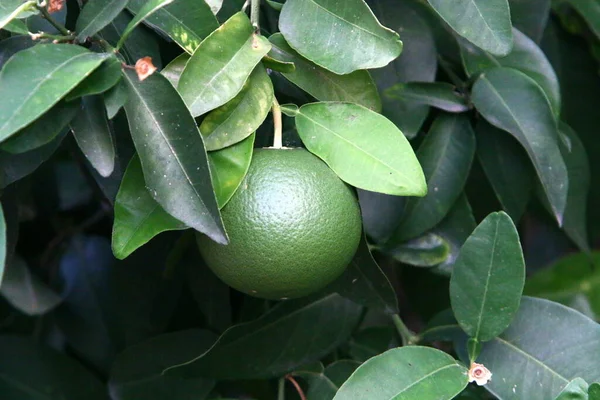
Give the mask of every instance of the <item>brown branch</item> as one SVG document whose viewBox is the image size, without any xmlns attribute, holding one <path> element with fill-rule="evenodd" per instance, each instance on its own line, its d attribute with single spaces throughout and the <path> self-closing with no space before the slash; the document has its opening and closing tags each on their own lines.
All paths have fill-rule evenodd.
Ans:
<svg viewBox="0 0 600 400">
<path fill-rule="evenodd" d="M 306 400 L 306 397 L 302 389 L 299 384 L 294 378 L 292 375 L 289 374 L 285 376 L 286 379 L 292 383 L 301 399 L 302 400 Z"/>
</svg>

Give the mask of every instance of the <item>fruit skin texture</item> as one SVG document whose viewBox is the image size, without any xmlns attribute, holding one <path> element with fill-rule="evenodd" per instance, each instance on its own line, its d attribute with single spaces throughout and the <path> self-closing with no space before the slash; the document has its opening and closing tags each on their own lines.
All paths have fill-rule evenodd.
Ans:
<svg viewBox="0 0 600 400">
<path fill-rule="evenodd" d="M 304 149 L 256 149 L 247 175 L 237 191 L 221 212 L 230 241 L 229 245 L 220 245 L 200 233 L 197 237 L 199 249 L 205 261 L 218 277 L 233 288 L 252 296 L 269 299 L 284 299 L 302 297 L 323 288 L 341 275 L 352 259 L 357 249 L 362 233 L 360 209 L 354 193 L 324 162 Z"/>
</svg>

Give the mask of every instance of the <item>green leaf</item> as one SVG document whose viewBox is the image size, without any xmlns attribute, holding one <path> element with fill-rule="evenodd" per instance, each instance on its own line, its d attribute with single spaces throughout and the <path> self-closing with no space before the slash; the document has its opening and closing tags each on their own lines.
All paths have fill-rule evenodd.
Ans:
<svg viewBox="0 0 600 400">
<path fill-rule="evenodd" d="M 4 140 L 34 121 L 46 112 L 80 82 L 94 71 L 110 55 L 92 53 L 81 47 L 65 44 L 41 44 L 19 52 L 6 63 L 0 72 L 0 92 L 10 92 L 12 96 L 5 96 L 0 99 L 0 141 Z M 39 63 L 40 59 L 44 59 L 44 63 Z"/>
<path fill-rule="evenodd" d="M 278 2 L 273 0 L 266 0 L 268 5 L 269 5 L 274 9 L 277 11 L 281 11 L 283 7 L 283 3 Z"/>
<path fill-rule="evenodd" d="M 469 120 L 466 116 L 445 114 L 438 117 L 430 129 L 429 133 L 417 151 L 417 157 L 423 169 L 427 182 L 428 189 L 425 197 L 418 199 L 410 199 L 407 203 L 402 221 L 388 242 L 391 246 L 418 236 L 432 228 L 444 218 L 462 192 L 470 170 L 475 151 L 475 136 Z"/>
<path fill-rule="evenodd" d="M 478 110 L 491 124 L 512 134 L 524 147 L 533 163 L 539 178 L 552 207 L 553 214 L 561 225 L 567 200 L 568 186 L 568 172 L 558 145 L 558 130 L 549 104 L 546 97 L 538 84 L 526 75 L 518 71 L 507 68 L 495 68 L 483 73 L 473 86 L 472 100 Z"/>
<path fill-rule="evenodd" d="M 319 369 L 311 368 L 301 368 L 289 374 L 294 377 L 300 377 L 307 383 L 308 389 L 305 394 L 307 400 L 319 399 L 320 400 L 332 400 L 339 388 L 324 374 L 324 369 L 322 364 L 318 362 Z"/>
<path fill-rule="evenodd" d="M 209 151 L 222 149 L 242 141 L 258 129 L 267 117 L 273 103 L 273 87 L 270 79 L 263 65 L 258 65 L 248 79 L 240 93 L 229 102 L 209 113 L 202 122 L 199 128 L 204 140 L 205 146 Z"/>
<path fill-rule="evenodd" d="M 596 270 L 600 262 L 600 253 L 594 252 L 590 254 L 578 253 L 566 256 L 550 266 L 530 276 L 526 282 L 524 293 L 530 296 L 541 297 L 567 305 L 571 304 L 580 296 L 587 300 L 594 314 L 600 316 L 600 271 Z"/>
<path fill-rule="evenodd" d="M 279 61 L 269 55 L 265 55 L 262 60 L 262 64 L 268 69 L 279 72 L 287 73 L 291 73 L 295 72 L 296 68 L 295 64 L 292 62 Z"/>
<path fill-rule="evenodd" d="M 190 353 L 200 354 L 209 349 L 217 338 L 214 333 L 204 330 L 193 329 L 160 335 L 140 344 L 128 348 L 116 358 L 111 371 L 109 384 L 111 396 L 119 400 L 135 400 L 139 399 L 154 400 L 171 398 L 176 399 L 204 399 L 214 386 L 214 381 L 207 378 L 184 379 L 174 376 L 161 375 L 165 365 L 183 362 L 188 359 Z"/>
<path fill-rule="evenodd" d="M 13 36 L 4 40 L 0 41 L 0 70 L 8 60 L 14 55 L 18 52 L 31 47 L 37 44 L 31 39 L 29 35 L 21 35 L 17 36 Z"/>
<path fill-rule="evenodd" d="M 219 27 L 217 20 L 208 4 L 204 1 L 200 0 L 178 0 L 147 17 L 144 22 L 149 25 L 156 28 L 165 33 L 184 49 L 188 53 L 192 54 L 202 40 L 214 30 Z M 130 0 L 127 6 L 128 10 L 135 14 L 139 13 L 147 2 L 147 0 Z"/>
<path fill-rule="evenodd" d="M 184 364 L 176 365 L 162 372 L 168 376 L 175 375 L 187 378 L 200 376 L 218 379 L 261 379 L 279 376 L 305 364 L 318 360 L 347 340 L 359 321 L 361 313 L 361 307 L 334 294 L 323 297 L 311 297 L 282 302 L 255 321 L 234 326 L 227 330 L 207 353 L 197 353 L 197 357 Z M 253 361 L 249 363 L 239 363 L 240 359 Z"/>
<path fill-rule="evenodd" d="M 490 340 L 502 333 L 509 325 L 518 309 L 525 281 L 525 264 L 517 230 L 511 218 L 503 212 L 496 212 L 487 216 L 472 233 L 463 246 L 454 267 L 450 283 L 450 296 L 453 310 L 457 320 L 466 333 L 478 341 L 483 342 Z"/>
<path fill-rule="evenodd" d="M 561 123 L 559 127 L 562 134 L 566 136 L 570 140 L 571 146 L 570 150 L 563 145 L 559 146 L 568 171 L 569 179 L 569 183 L 568 194 L 563 223 L 563 228 L 567 234 L 580 249 L 589 253 L 590 249 L 587 231 L 587 213 L 588 195 L 590 188 L 590 166 L 586 152 L 586 148 L 573 129 L 564 123 Z"/>
<path fill-rule="evenodd" d="M 75 116 L 80 107 L 80 101 L 70 102 L 61 101 L 51 108 L 48 112 L 32 123 L 19 131 L 13 136 L 1 144 L 2 150 L 15 154 L 19 154 L 44 146 L 54 139 L 67 127 L 69 123 Z"/>
<path fill-rule="evenodd" d="M 73 359 L 49 347 L 43 345 L 29 338 L 13 336 L 1 336 L 0 341 L 0 352 L 3 356 L 0 360 L 0 374 L 3 378 L 0 382 L 0 390 L 3 400 L 49 399 L 73 399 L 106 400 L 106 387 L 88 370 Z"/>
<path fill-rule="evenodd" d="M 291 47 L 307 59 L 324 68 L 341 75 L 350 73 L 357 70 L 383 67 L 399 56 L 402 50 L 402 44 L 397 33 L 381 25 L 363 0 L 346 0 L 342 2 L 335 0 L 286 0 L 279 18 L 279 29 Z"/>
<path fill-rule="evenodd" d="M 551 6 L 551 0 L 509 0 L 511 15 L 513 26 L 525 34 L 535 42 L 540 43 L 549 18 Z M 518 40 L 515 37 L 515 42 Z"/>
<path fill-rule="evenodd" d="M 240 11 L 232 17 L 203 41 L 187 63 L 178 83 L 178 90 L 194 116 L 198 116 L 224 104 L 235 97 L 242 89 L 246 81 L 263 56 L 267 54 L 271 47 L 267 39 L 254 33 L 254 29 L 247 16 Z"/>
<path fill-rule="evenodd" d="M 431 270 L 433 272 L 450 277 L 461 247 L 476 227 L 476 223 L 473 211 L 464 192 L 458 199 L 446 216 L 431 232 L 443 238 L 449 246 L 449 252 L 446 259 Z"/>
<path fill-rule="evenodd" d="M 128 37 L 136 27 L 136 26 L 156 12 L 160 9 L 174 2 L 176 0 L 148 0 L 138 11 L 134 17 L 129 23 L 126 27 L 117 43 L 116 48 L 118 51 L 123 45 Z"/>
<path fill-rule="evenodd" d="M 194 120 L 173 86 L 161 74 L 153 74 L 144 81 L 139 82 L 134 71 L 126 71 L 125 78 L 128 94 L 128 100 L 125 107 L 133 140 L 141 161 L 147 186 L 152 196 L 168 213 L 193 228 L 206 234 L 218 243 L 227 244 L 227 239 L 212 186 L 209 167 L 205 149 Z"/>
<path fill-rule="evenodd" d="M 386 26 L 393 27 L 395 31 L 401 33 L 404 43 L 404 49 L 401 55 L 385 67 L 371 71 L 380 93 L 382 94 L 383 114 L 398 126 L 408 139 L 417 136 L 429 112 L 429 107 L 399 99 L 391 99 L 385 93 L 386 89 L 399 82 L 431 82 L 435 81 L 438 62 L 436 46 L 431 28 L 419 11 L 417 3 L 393 0 L 369 0 L 368 3 L 381 22 Z M 426 11 L 430 11 L 428 5 Z"/>
<path fill-rule="evenodd" d="M 122 67 L 121 62 L 116 56 L 112 56 L 107 60 L 87 78 L 82 82 L 72 91 L 66 96 L 66 100 L 69 101 L 80 97 L 99 94 L 106 92 L 118 83 L 122 77 L 121 70 Z"/>
<path fill-rule="evenodd" d="M 397 333 L 393 326 L 388 325 L 386 326 L 375 326 L 364 329 L 354 334 L 348 343 L 348 354 L 355 360 L 362 363 L 390 349 L 398 346 L 396 339 Z"/>
<path fill-rule="evenodd" d="M 399 100 L 403 100 L 412 103 L 432 106 L 449 112 L 456 113 L 464 112 L 469 110 L 469 106 L 464 95 L 457 92 L 455 86 L 442 82 L 411 82 L 407 83 L 398 83 L 386 89 L 384 95 L 390 99 Z"/>
<path fill-rule="evenodd" d="M 387 314 L 394 314 L 398 313 L 398 303 L 397 296 L 389 280 L 373 258 L 369 250 L 368 245 L 364 236 L 351 263 L 340 277 L 330 284 L 325 291 L 336 292 L 342 296 L 368 308 L 379 310 Z"/>
<path fill-rule="evenodd" d="M 2 29 L 9 23 L 14 19 L 24 15 L 31 11 L 36 10 L 36 1 L 12 0 L 3 0 L 2 4 L 0 4 L 0 29 Z"/>
<path fill-rule="evenodd" d="M 277 33 L 268 38 L 273 46 L 269 54 L 278 61 L 291 62 L 295 66 L 295 70 L 287 73 L 284 71 L 283 76 L 296 85 L 320 101 L 342 101 L 356 103 L 377 112 L 381 111 L 381 101 L 374 82 L 367 71 L 361 70 L 345 75 L 338 75 L 318 66 L 301 56 L 289 46 L 281 34 Z"/>
<path fill-rule="evenodd" d="M 362 364 L 353 360 L 339 360 L 328 365 L 325 369 L 325 375 L 339 388 L 352 374 L 352 373 Z"/>
<path fill-rule="evenodd" d="M 17 309 L 27 315 L 32 316 L 38 316 L 46 313 L 53 309 L 61 303 L 62 299 L 51 289 L 36 276 L 32 274 L 24 260 L 15 255 L 11 259 L 10 264 L 6 266 L 0 288 L 0 294 L 12 305 Z"/>
<path fill-rule="evenodd" d="M 81 11 L 76 23 L 77 39 L 79 42 L 83 42 L 89 37 L 97 33 L 113 21 L 121 11 L 123 11 L 129 0 L 89 0 L 85 5 Z"/>
<path fill-rule="evenodd" d="M 134 29 L 125 42 L 119 52 L 129 64 L 134 65 L 139 59 L 147 56 L 151 58 L 154 65 L 160 69 L 162 65 L 158 40 L 157 35 L 154 35 L 151 30 L 143 26 L 139 26 Z M 112 45 L 115 46 L 122 36 L 126 28 L 133 19 L 128 12 L 123 11 L 100 32 L 100 36 L 106 40 Z"/>
<path fill-rule="evenodd" d="M 400 245 L 385 250 L 398 261 L 405 264 L 421 267 L 431 267 L 442 263 L 447 260 L 450 254 L 450 245 L 446 239 L 432 232 L 428 232 L 421 236 L 402 243 Z"/>
<path fill-rule="evenodd" d="M 185 229 L 187 226 L 167 213 L 152 197 L 146 188 L 142 168 L 139 158 L 136 154 L 130 162 L 124 175 L 114 205 L 114 222 L 112 234 L 112 252 L 119 260 L 127 257 L 138 248 L 149 242 L 153 237 L 164 231 Z"/>
<path fill-rule="evenodd" d="M 509 5 L 507 0 L 427 0 L 433 9 L 447 22 L 454 31 L 480 48 L 495 55 L 504 56 L 511 52 L 513 41 Z"/>
<path fill-rule="evenodd" d="M 251 162 L 255 137 L 254 133 L 244 140 L 229 147 L 214 151 L 208 153 L 208 159 L 213 181 L 214 190 L 219 208 L 223 208 L 235 193 L 245 177 Z"/>
<path fill-rule="evenodd" d="M 395 399 L 402 400 L 421 400 L 425 399 L 450 400 L 462 391 L 468 384 L 466 369 L 449 355 L 437 349 L 417 346 L 409 346 L 390 350 L 369 360 L 360 366 L 342 386 L 333 400 L 354 400 L 358 399 L 381 400 Z"/>
<path fill-rule="evenodd" d="M 123 81 L 119 81 L 117 84 L 107 91 L 103 93 L 104 102 L 106 109 L 107 117 L 112 120 L 124 105 L 127 99 L 127 95 L 126 86 Z"/>
<path fill-rule="evenodd" d="M 593 0 L 567 0 L 570 6 L 577 10 L 584 19 L 588 24 L 590 28 L 599 39 L 600 37 L 600 8 L 597 2 Z"/>
<path fill-rule="evenodd" d="M 0 151 L 0 188 L 5 188 L 10 184 L 19 180 L 35 171 L 42 163 L 52 156 L 68 132 L 68 130 L 65 130 L 49 143 L 36 149 L 20 154 L 11 154 L 6 152 Z"/>
<path fill-rule="evenodd" d="M 6 30 L 6 31 L 20 35 L 28 35 L 29 31 L 27 27 L 26 23 L 21 20 L 18 20 L 14 19 L 5 25 L 2 29 Z"/>
<path fill-rule="evenodd" d="M 110 176 L 114 170 L 115 162 L 115 150 L 112 137 L 107 118 L 104 104 L 101 96 L 87 96 L 82 99 L 82 108 L 75 118 L 71 121 L 70 125 L 75 139 L 79 147 L 95 169 L 104 177 Z"/>
<path fill-rule="evenodd" d="M 517 69 L 538 83 L 546 95 L 551 105 L 554 114 L 558 116 L 561 110 L 561 96 L 559 83 L 555 71 L 544 53 L 534 42 L 525 35 L 517 30 L 513 29 L 514 40 L 515 44 L 513 49 L 509 54 L 504 57 L 495 57 L 487 53 L 465 41 L 461 41 L 461 54 L 465 70 L 468 76 L 473 76 L 496 67 L 504 67 Z"/>
<path fill-rule="evenodd" d="M 170 62 L 161 72 L 162 75 L 166 77 L 169 82 L 176 88 L 177 88 L 181 75 L 187 63 L 191 57 L 188 53 L 182 53 Z"/>
<path fill-rule="evenodd" d="M 555 398 L 571 380 L 579 377 L 588 382 L 598 381 L 600 377 L 600 361 L 597 355 L 600 351 L 600 327 L 597 323 L 577 312 L 561 305 L 545 300 L 524 297 L 521 302 L 521 306 L 511 326 L 499 337 L 484 345 L 478 361 L 486 366 L 493 374 L 493 380 L 484 387 L 500 399 L 546 400 Z M 561 345 L 548 345 L 559 342 Z"/>
<path fill-rule="evenodd" d="M 567 385 L 555 399 L 556 400 L 588 400 L 588 385 L 586 381 L 580 378 L 576 378 L 571 380 Z"/>
<path fill-rule="evenodd" d="M 398 129 L 386 118 L 362 106 L 348 103 L 314 103 L 305 105 L 300 108 L 296 117 L 296 124 L 298 132 L 307 149 L 325 161 L 341 179 L 354 186 L 364 189 L 388 194 L 408 196 L 423 196 L 426 192 L 425 177 L 409 143 Z"/>
<path fill-rule="evenodd" d="M 519 144 L 510 134 L 499 129 L 482 120 L 476 126 L 477 140 L 477 155 L 485 173 L 502 207 L 511 217 L 516 224 L 524 213 L 530 198 L 534 182 L 535 174 L 527 155 Z"/>
</svg>

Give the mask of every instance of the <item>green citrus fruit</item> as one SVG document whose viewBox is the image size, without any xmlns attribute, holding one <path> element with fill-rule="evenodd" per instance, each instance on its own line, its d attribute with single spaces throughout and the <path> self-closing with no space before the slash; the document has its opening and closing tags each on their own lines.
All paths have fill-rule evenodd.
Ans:
<svg viewBox="0 0 600 400">
<path fill-rule="evenodd" d="M 256 149 L 248 173 L 237 191 L 221 212 L 230 241 L 229 245 L 217 244 L 204 235 L 198 235 L 199 249 L 208 265 L 220 279 L 235 289 L 256 297 L 271 299 L 297 298 L 319 290 L 340 276 L 352 259 L 357 249 L 361 235 L 361 221 L 360 210 L 354 193 L 325 163 L 304 149 Z"/>
</svg>

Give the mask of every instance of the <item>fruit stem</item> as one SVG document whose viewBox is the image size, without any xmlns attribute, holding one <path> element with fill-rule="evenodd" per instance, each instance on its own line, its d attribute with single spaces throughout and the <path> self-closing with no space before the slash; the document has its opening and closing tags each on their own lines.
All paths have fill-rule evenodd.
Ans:
<svg viewBox="0 0 600 400">
<path fill-rule="evenodd" d="M 251 4 L 250 19 L 252 24 L 254 28 L 257 33 L 260 31 L 259 23 L 260 5 L 260 0 L 251 0 Z"/>
<path fill-rule="evenodd" d="M 283 377 L 279 379 L 278 392 L 277 400 L 285 400 L 285 377 Z"/>
<path fill-rule="evenodd" d="M 406 326 L 398 314 L 393 314 L 392 319 L 397 331 L 400 336 L 402 341 L 402 345 L 405 346 L 410 345 L 414 343 L 415 336 L 413 334 Z"/>
<path fill-rule="evenodd" d="M 282 141 L 282 115 L 281 108 L 276 98 L 274 98 L 273 101 L 272 110 L 274 126 L 274 131 L 273 148 L 280 149 L 283 147 Z"/>
</svg>

